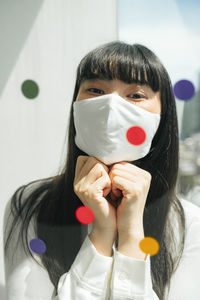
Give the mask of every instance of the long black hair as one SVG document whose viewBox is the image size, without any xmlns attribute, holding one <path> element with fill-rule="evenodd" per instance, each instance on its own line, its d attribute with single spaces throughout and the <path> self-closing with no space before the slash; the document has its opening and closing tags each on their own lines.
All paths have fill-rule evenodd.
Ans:
<svg viewBox="0 0 200 300">
<path fill-rule="evenodd" d="M 145 46 L 138 44 L 131 45 L 120 41 L 115 41 L 100 46 L 87 54 L 81 61 L 77 69 L 77 75 L 70 113 L 68 132 L 68 144 L 66 161 L 56 176 L 39 180 L 39 186 L 26 196 L 26 201 L 22 201 L 23 192 L 32 182 L 17 189 L 11 200 L 11 210 L 14 217 L 13 224 L 8 235 L 5 245 L 6 250 L 15 226 L 20 218 L 21 232 L 20 236 L 27 253 L 32 256 L 27 239 L 27 228 L 32 217 L 36 218 L 36 234 L 46 243 L 47 249 L 41 257 L 42 262 L 49 274 L 50 278 L 56 289 L 61 275 L 68 271 L 81 245 L 81 226 L 75 216 L 75 209 L 82 204 L 74 192 L 73 185 L 76 162 L 79 155 L 87 155 L 78 148 L 74 142 L 75 130 L 73 116 L 73 103 L 76 99 L 80 86 L 84 80 L 97 78 L 107 80 L 118 79 L 126 83 L 137 83 L 150 86 L 154 92 L 160 91 L 161 102 L 162 106 L 160 123 L 157 131 L 153 139 L 149 153 L 143 158 L 133 162 L 137 166 L 151 173 L 152 178 L 143 216 L 144 230 L 145 236 L 151 236 L 157 239 L 160 245 L 160 250 L 155 256 L 151 256 L 151 271 L 153 288 L 160 299 L 164 299 L 165 288 L 170 287 L 170 279 L 177 267 L 183 251 L 185 238 L 185 217 L 183 208 L 176 194 L 176 185 L 178 173 L 179 149 L 179 141 L 176 106 L 171 83 L 168 73 L 156 55 Z M 179 227 L 180 244 L 176 244 L 173 220 L 177 220 Z M 170 218 L 173 212 L 174 217 Z"/>
</svg>

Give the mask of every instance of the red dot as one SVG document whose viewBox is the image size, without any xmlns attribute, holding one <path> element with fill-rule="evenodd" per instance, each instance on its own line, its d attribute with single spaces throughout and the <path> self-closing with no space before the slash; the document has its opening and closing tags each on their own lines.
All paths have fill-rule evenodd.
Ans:
<svg viewBox="0 0 200 300">
<path fill-rule="evenodd" d="M 78 221 L 83 224 L 89 224 L 93 222 L 94 220 L 94 215 L 93 211 L 89 208 L 84 206 L 81 206 L 77 208 L 75 212 L 75 215 Z"/>
<path fill-rule="evenodd" d="M 127 131 L 126 135 L 127 139 L 131 144 L 135 145 L 139 145 L 143 143 L 144 143 L 144 142 L 146 138 L 146 134 L 145 132 L 141 127 L 137 126 L 132 126 L 134 127 L 130 127 Z"/>
</svg>

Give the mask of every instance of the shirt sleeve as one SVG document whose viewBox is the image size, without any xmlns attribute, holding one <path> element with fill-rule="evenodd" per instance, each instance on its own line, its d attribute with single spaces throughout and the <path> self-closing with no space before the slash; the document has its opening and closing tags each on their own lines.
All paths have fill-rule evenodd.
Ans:
<svg viewBox="0 0 200 300">
<path fill-rule="evenodd" d="M 113 257 L 109 257 L 99 254 L 87 235 L 69 271 L 62 275 L 59 281 L 57 295 L 46 268 L 41 264 L 40 255 L 32 253 L 36 261 L 31 256 L 26 254 L 21 244 L 21 242 L 17 243 L 19 233 L 17 227 L 12 237 L 7 254 L 4 258 L 6 285 L 7 300 L 81 300 L 85 299 L 90 300 L 103 300 L 108 299 L 109 287 L 109 280 L 112 270 Z M 6 205 L 6 210 L 4 214 L 4 242 L 5 240 L 5 228 L 10 212 L 10 202 Z M 33 222 L 31 221 L 28 231 L 28 241 L 35 238 Z M 12 218 L 9 218 L 9 224 L 11 224 Z"/>
<path fill-rule="evenodd" d="M 165 294 L 165 300 L 185 300 L 192 299 L 196 300 L 200 299 L 199 271 L 200 269 L 200 209 L 186 202 L 184 207 L 186 214 L 186 220 L 185 243 L 182 256 L 181 257 L 177 268 L 171 278 L 169 292 Z M 114 254 L 114 258 L 113 271 L 111 281 L 111 296 L 110 300 L 120 300 L 124 299 L 144 300 L 157 300 L 159 299 L 152 287 L 150 267 L 150 257 L 148 254 L 146 261 L 134 259 L 134 258 L 123 255 L 115 249 Z M 178 230 L 176 238 L 179 244 L 180 239 L 178 234 Z"/>
<path fill-rule="evenodd" d="M 58 286 L 58 296 L 54 299 L 63 300 L 67 299 L 72 300 L 92 299 L 104 300 L 109 299 L 109 283 L 112 271 L 113 257 L 104 256 L 98 253 L 96 249 L 90 240 L 89 236 L 86 236 L 81 248 L 72 265 L 69 272 L 63 275 L 60 279 Z"/>
<path fill-rule="evenodd" d="M 150 255 L 148 255 L 146 260 L 141 260 L 126 256 L 119 252 L 115 248 L 114 255 L 114 261 L 112 277 L 111 282 L 111 293 L 110 300 L 154 300 L 159 300 L 155 292 L 153 291 L 152 286 L 150 267 Z"/>
</svg>

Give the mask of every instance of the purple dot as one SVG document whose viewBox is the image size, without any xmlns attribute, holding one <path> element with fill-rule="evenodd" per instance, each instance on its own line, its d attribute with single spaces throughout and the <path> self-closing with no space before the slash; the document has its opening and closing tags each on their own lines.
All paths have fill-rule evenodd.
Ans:
<svg viewBox="0 0 200 300">
<path fill-rule="evenodd" d="M 175 95 L 178 99 L 186 101 L 191 99 L 194 95 L 195 91 L 195 88 L 192 82 L 188 80 L 181 80 L 175 83 L 173 90 Z"/>
<path fill-rule="evenodd" d="M 40 239 L 34 238 L 36 239 L 33 239 L 31 240 L 29 245 L 30 245 L 31 250 L 37 254 L 41 254 L 45 252 L 46 250 L 46 246 L 44 242 Z"/>
</svg>

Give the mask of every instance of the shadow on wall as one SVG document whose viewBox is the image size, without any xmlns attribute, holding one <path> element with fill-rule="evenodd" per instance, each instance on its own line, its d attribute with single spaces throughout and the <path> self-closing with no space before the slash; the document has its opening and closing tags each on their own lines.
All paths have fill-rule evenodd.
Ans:
<svg viewBox="0 0 200 300">
<path fill-rule="evenodd" d="M 5 300 L 6 299 L 6 295 L 5 286 L 3 286 L 0 282 L 0 298 L 1 300 Z"/>
<path fill-rule="evenodd" d="M 39 11 L 44 0 L 36 0 L 32 1 L 22 0 L 18 1 L 8 0 L 0 1 L 0 33 L 1 39 L 0 54 L 0 96 L 2 92 L 4 87 L 5 86 L 13 67 L 17 61 L 20 51 L 23 47 L 25 42 L 32 27 Z"/>
</svg>

